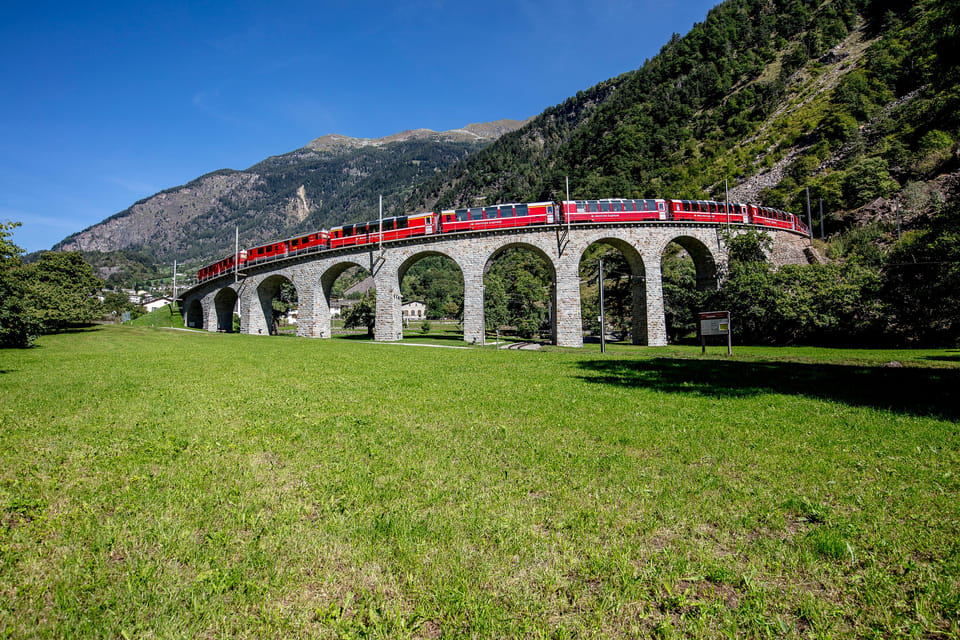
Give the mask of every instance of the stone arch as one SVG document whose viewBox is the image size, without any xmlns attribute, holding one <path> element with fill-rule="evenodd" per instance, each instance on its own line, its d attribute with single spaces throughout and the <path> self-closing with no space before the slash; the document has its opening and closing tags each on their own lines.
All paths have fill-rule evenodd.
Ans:
<svg viewBox="0 0 960 640">
<path fill-rule="evenodd" d="M 642 254 L 638 251 L 634 245 L 624 239 L 612 236 L 604 236 L 595 239 L 581 251 L 579 258 L 581 260 L 589 248 L 598 244 L 604 244 L 618 250 L 626 261 L 629 271 L 631 295 L 631 340 L 634 345 L 648 344 L 647 326 L 648 328 L 647 307 L 646 271 Z"/>
<path fill-rule="evenodd" d="M 512 249 L 520 249 L 528 251 L 537 256 L 548 267 L 550 278 L 548 301 L 549 305 L 548 314 L 550 329 L 550 339 L 552 343 L 557 343 L 558 327 L 558 302 L 557 297 L 558 267 L 553 257 L 546 251 L 536 244 L 515 239 L 511 239 L 496 246 L 487 256 L 483 262 L 482 275 L 484 279 L 483 292 L 481 299 L 481 305 L 485 305 L 485 278 L 496 260 L 505 252 Z"/>
<path fill-rule="evenodd" d="M 238 308 L 239 297 L 236 291 L 231 287 L 224 287 L 214 296 L 214 303 L 216 322 L 215 330 L 223 332 L 233 332 L 233 320 L 234 310 Z"/>
<path fill-rule="evenodd" d="M 409 269 L 414 265 L 424 259 L 432 257 L 441 257 L 453 263 L 460 272 L 462 281 L 465 280 L 466 273 L 462 264 L 454 257 L 444 251 L 433 248 L 429 248 L 421 251 L 418 251 L 407 257 L 398 265 L 397 272 L 397 282 L 402 285 L 404 279 Z M 463 288 L 460 294 L 465 295 L 465 284 Z M 401 306 L 401 322 L 403 321 Z M 405 302 L 401 299 L 401 305 Z"/>
<path fill-rule="evenodd" d="M 330 308 L 330 303 L 333 287 L 336 281 L 344 272 L 353 267 L 358 267 L 370 273 L 369 266 L 363 264 L 359 261 L 347 258 L 329 265 L 322 273 L 319 280 L 319 291 L 320 295 L 316 296 L 315 307 L 315 321 L 316 333 L 319 337 L 328 338 L 332 336 L 332 316 Z"/>
<path fill-rule="evenodd" d="M 200 300 L 195 298 L 187 303 L 186 326 L 190 328 L 204 329 L 204 317 L 203 306 Z"/>
<path fill-rule="evenodd" d="M 689 235 L 680 235 L 672 238 L 660 248 L 658 259 L 662 258 L 668 244 L 675 243 L 682 247 L 692 258 L 696 272 L 697 288 L 701 290 L 715 290 L 718 286 L 719 271 L 718 262 L 712 250 L 701 240 Z"/>
<path fill-rule="evenodd" d="M 276 325 L 274 321 L 273 300 L 279 295 L 281 287 L 284 283 L 291 283 L 296 289 L 296 284 L 287 276 L 279 274 L 273 274 L 263 279 L 257 287 L 256 292 L 256 299 L 260 305 L 251 305 L 251 312 L 257 311 L 262 319 L 262 324 L 258 322 L 258 333 L 276 334 Z"/>
</svg>

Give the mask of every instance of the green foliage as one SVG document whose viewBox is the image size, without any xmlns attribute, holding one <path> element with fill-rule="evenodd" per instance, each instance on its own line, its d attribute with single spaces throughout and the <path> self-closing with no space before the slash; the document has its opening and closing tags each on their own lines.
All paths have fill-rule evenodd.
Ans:
<svg viewBox="0 0 960 640">
<path fill-rule="evenodd" d="M 46 252 L 41 255 L 38 262 L 22 267 L 16 274 L 26 289 L 25 303 L 31 315 L 41 323 L 44 332 L 60 331 L 72 326 L 90 324 L 102 315 L 102 308 L 96 295 L 102 285 L 101 281 L 94 276 L 91 266 L 85 262 L 79 252 Z"/>
<path fill-rule="evenodd" d="M 891 308 L 895 334 L 909 343 L 956 346 L 960 340 L 960 204 L 954 202 L 947 210 L 937 216 L 929 229 L 905 233 L 900 241 L 895 244 L 888 255 L 884 271 L 883 294 Z"/>
<path fill-rule="evenodd" d="M 432 319 L 455 318 L 462 314 L 463 298 L 463 276 L 458 266 L 449 258 L 442 256 L 429 256 L 414 263 L 406 273 L 401 283 L 401 293 L 405 300 L 422 300 L 425 304 L 427 317 Z"/>
<path fill-rule="evenodd" d="M 143 314 L 143 308 L 133 303 L 126 294 L 112 291 L 105 291 L 103 294 L 102 309 L 105 314 L 112 314 L 120 318 L 124 313 L 131 313 L 131 320 Z"/>
<path fill-rule="evenodd" d="M 678 245 L 671 243 L 667 248 L 662 261 L 664 308 L 668 342 L 673 343 L 680 342 L 682 338 L 696 331 L 697 312 L 702 311 L 707 294 L 697 289 L 696 270 L 693 261 L 685 251 L 681 251 Z"/>
<path fill-rule="evenodd" d="M 59 253 L 49 252 L 42 254 L 38 262 L 26 266 L 20 261 L 21 249 L 10 241 L 11 231 L 20 223 L 0 223 L 0 346 L 29 347 L 38 334 L 59 331 L 71 326 L 88 324 L 101 317 L 102 308 L 96 294 L 101 284 L 78 252 Z"/>
<path fill-rule="evenodd" d="M 553 280 L 552 270 L 541 257 L 524 248 L 508 248 L 496 257 L 485 277 L 485 319 L 487 331 L 492 331 L 504 326 L 513 326 L 521 338 L 528 339 L 549 328 L 551 297 L 551 288 Z"/>
<path fill-rule="evenodd" d="M 843 191 L 846 203 L 849 208 L 855 208 L 867 203 L 879 197 L 887 197 L 899 188 L 898 184 L 890 178 L 886 165 L 883 159 L 876 157 L 860 159 L 846 172 L 846 176 L 843 186 Z"/>
<path fill-rule="evenodd" d="M 432 329 L 432 326 L 429 320 L 424 320 L 420 327 L 420 332 L 424 335 L 429 334 Z"/>
<path fill-rule="evenodd" d="M 25 348 L 32 346 L 34 340 L 41 333 L 41 324 L 29 311 L 25 304 L 27 292 L 23 282 L 17 276 L 17 271 L 21 266 L 20 257 L 23 253 L 22 249 L 12 242 L 12 230 L 20 226 L 19 222 L 0 223 L 0 348 L 10 347 Z"/>
<path fill-rule="evenodd" d="M 345 328 L 366 328 L 370 338 L 374 337 L 374 333 L 376 316 L 376 291 L 372 289 L 363 294 L 358 302 L 346 308 L 343 312 L 343 319 Z"/>
</svg>

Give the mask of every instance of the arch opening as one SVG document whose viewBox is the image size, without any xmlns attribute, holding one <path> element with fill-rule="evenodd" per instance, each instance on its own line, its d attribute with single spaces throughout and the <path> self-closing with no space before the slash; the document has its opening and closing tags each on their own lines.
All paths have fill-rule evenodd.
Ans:
<svg viewBox="0 0 960 640">
<path fill-rule="evenodd" d="M 413 330 L 423 335 L 432 333 L 432 337 L 454 339 L 459 341 L 463 339 L 464 279 L 460 265 L 447 255 L 435 252 L 425 252 L 414 255 L 403 263 L 398 270 L 402 300 L 401 312 L 403 326 L 408 330 Z"/>
<path fill-rule="evenodd" d="M 188 305 L 186 317 L 186 326 L 189 328 L 204 329 L 204 316 L 201 302 L 197 299 L 193 299 Z"/>
<path fill-rule="evenodd" d="M 546 338 L 552 342 L 556 341 L 556 271 L 551 259 L 535 246 L 517 243 L 504 246 L 491 255 L 485 264 L 483 282 L 484 322 L 487 333 L 513 335 L 523 340 L 530 340 Z"/>
<path fill-rule="evenodd" d="M 294 334 L 296 330 L 297 312 L 299 304 L 297 288 L 289 278 L 281 275 L 274 275 L 265 279 L 257 288 L 257 295 L 269 335 Z"/>
<path fill-rule="evenodd" d="M 236 291 L 231 287 L 226 287 L 216 294 L 214 304 L 216 313 L 217 331 L 224 332 L 233 332 L 239 329 L 239 298 Z"/>
<path fill-rule="evenodd" d="M 680 236 L 668 243 L 661 254 L 661 268 L 664 303 L 664 311 L 667 339 L 669 343 L 696 342 L 698 313 L 707 310 L 712 294 L 718 290 L 718 268 L 713 255 L 701 241 L 687 236 Z"/>
<path fill-rule="evenodd" d="M 640 254 L 626 241 L 606 237 L 591 244 L 581 256 L 579 267 L 583 331 L 589 336 L 584 341 L 599 341 L 602 326 L 606 340 L 623 341 L 638 344 L 647 344 L 647 315 L 645 269 Z M 603 312 L 601 323 L 600 300 L 600 272 L 601 260 L 603 269 Z"/>
<path fill-rule="evenodd" d="M 371 339 L 374 334 L 376 311 L 376 289 L 371 271 L 355 262 L 343 262 L 335 265 L 326 271 L 321 278 L 321 287 L 329 308 L 331 334 L 350 335 L 365 335 Z"/>
</svg>

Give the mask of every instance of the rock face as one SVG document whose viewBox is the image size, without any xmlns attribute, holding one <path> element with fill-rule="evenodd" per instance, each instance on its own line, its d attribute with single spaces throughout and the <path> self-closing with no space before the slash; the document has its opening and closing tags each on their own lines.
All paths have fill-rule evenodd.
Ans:
<svg viewBox="0 0 960 640">
<path fill-rule="evenodd" d="M 222 170 L 207 174 L 185 185 L 160 192 L 59 243 L 54 249 L 109 252 L 126 249 L 145 249 L 159 258 L 176 257 L 182 260 L 200 256 L 206 259 L 232 248 L 237 227 L 245 244 L 260 242 L 349 221 L 360 221 L 377 217 L 377 199 L 383 194 L 386 205 L 398 206 L 403 191 L 441 171 L 505 133 L 519 128 L 524 122 L 503 120 L 445 132 L 417 129 L 378 139 L 358 139 L 332 134 L 315 139 L 299 150 L 266 159 L 244 171 Z"/>
<path fill-rule="evenodd" d="M 125 211 L 66 239 L 55 248 L 63 250 L 100 251 L 104 252 L 151 245 L 162 251 L 176 247 L 186 227 L 197 226 L 198 219 L 207 221 L 228 216 L 228 207 L 224 200 L 240 203 L 255 199 L 260 176 L 254 173 L 233 172 L 208 174 L 182 187 L 159 193 L 135 204 Z"/>
</svg>

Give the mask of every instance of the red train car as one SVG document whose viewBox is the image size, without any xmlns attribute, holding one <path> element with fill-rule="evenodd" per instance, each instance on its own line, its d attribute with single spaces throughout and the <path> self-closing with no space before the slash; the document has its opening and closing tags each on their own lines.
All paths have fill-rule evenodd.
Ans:
<svg viewBox="0 0 960 640">
<path fill-rule="evenodd" d="M 307 252 L 317 251 L 329 248 L 330 243 L 329 236 L 329 232 L 322 230 L 320 231 L 297 237 L 284 241 L 287 246 L 287 253 L 290 255 L 295 255 Z"/>
<path fill-rule="evenodd" d="M 261 262 L 279 258 L 287 255 L 287 245 L 286 241 L 281 241 L 259 246 L 248 250 L 247 249 L 246 264 L 255 264 Z"/>
<path fill-rule="evenodd" d="M 795 215 L 774 208 L 750 205 L 750 219 L 753 224 L 777 228 L 792 229 L 796 228 Z"/>
<path fill-rule="evenodd" d="M 716 223 L 746 223 L 749 219 L 748 205 L 740 203 L 733 203 L 713 201 L 691 200 L 668 200 L 668 208 L 671 220 Z"/>
<path fill-rule="evenodd" d="M 389 241 L 435 233 L 435 214 L 427 212 L 406 216 L 383 218 L 382 223 L 382 241 Z M 332 228 L 329 233 L 329 248 L 337 248 L 381 242 L 381 220 L 373 221 Z"/>
<path fill-rule="evenodd" d="M 228 273 L 232 273 L 235 269 L 235 264 L 239 261 L 241 268 L 245 262 L 246 251 L 241 251 L 239 255 L 231 255 L 216 262 L 201 268 L 197 273 L 198 282 L 202 282 Z"/>
<path fill-rule="evenodd" d="M 535 203 L 511 203 L 469 208 L 445 210 L 438 215 L 438 225 L 441 233 L 518 227 L 531 225 L 550 224 L 556 222 L 555 205 L 551 202 L 537 202 Z"/>
<path fill-rule="evenodd" d="M 620 199 L 564 201 L 560 204 L 561 216 L 560 221 L 565 223 L 590 222 L 624 222 L 650 220 L 667 220 L 667 214 L 666 201 L 662 199 Z"/>
</svg>

